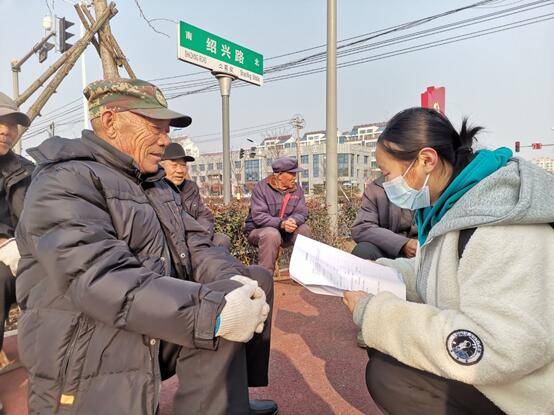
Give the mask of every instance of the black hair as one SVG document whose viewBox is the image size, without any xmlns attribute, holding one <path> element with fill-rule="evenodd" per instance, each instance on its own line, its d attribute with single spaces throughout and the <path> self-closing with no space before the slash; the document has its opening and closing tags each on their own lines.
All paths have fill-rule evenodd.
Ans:
<svg viewBox="0 0 554 415">
<path fill-rule="evenodd" d="M 434 109 L 415 107 L 401 111 L 391 118 L 377 141 L 386 152 L 396 159 L 404 161 L 413 161 L 421 150 L 426 147 L 433 148 L 442 160 L 450 163 L 453 167 L 453 176 L 457 175 L 474 157 L 472 146 L 476 135 L 484 127 L 468 125 L 468 119 L 464 118 L 459 133 L 455 129 L 447 117 Z M 394 144 L 394 148 L 388 144 Z"/>
</svg>

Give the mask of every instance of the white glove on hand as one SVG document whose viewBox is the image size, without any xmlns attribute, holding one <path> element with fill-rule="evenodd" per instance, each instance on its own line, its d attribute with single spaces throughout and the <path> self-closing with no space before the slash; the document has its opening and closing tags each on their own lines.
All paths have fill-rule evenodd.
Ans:
<svg viewBox="0 0 554 415">
<path fill-rule="evenodd" d="M 251 285 L 255 287 L 259 287 L 257 281 L 242 275 L 235 275 L 229 279 L 242 283 L 244 285 Z M 256 299 L 258 295 L 263 295 L 264 302 L 266 298 L 265 293 L 260 287 L 256 291 L 255 295 Z M 262 333 L 264 326 L 263 322 L 256 327 L 255 332 L 258 333 Z M 269 305 L 263 309 L 264 315 L 264 323 L 269 313 Z"/>
<path fill-rule="evenodd" d="M 17 269 L 20 257 L 19 251 L 16 242 L 14 238 L 12 238 L 3 243 L 0 248 L 0 261 L 10 268 L 13 275 L 16 276 Z"/>
<path fill-rule="evenodd" d="M 229 293 L 225 297 L 226 303 L 220 315 L 220 324 L 216 335 L 224 338 L 229 341 L 242 342 L 246 343 L 253 337 L 254 332 L 261 333 L 269 312 L 269 306 L 265 300 L 265 294 L 262 289 L 257 286 L 257 282 L 245 277 L 241 277 L 252 282 L 245 282 L 243 286 L 236 289 Z M 234 279 L 236 280 L 242 283 L 242 280 Z"/>
</svg>

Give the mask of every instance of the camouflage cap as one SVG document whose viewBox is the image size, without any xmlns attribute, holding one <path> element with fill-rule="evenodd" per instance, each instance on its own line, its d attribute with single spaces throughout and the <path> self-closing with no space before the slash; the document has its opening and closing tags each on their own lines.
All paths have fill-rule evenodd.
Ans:
<svg viewBox="0 0 554 415">
<path fill-rule="evenodd" d="M 108 109 L 117 112 L 128 111 L 151 118 L 156 119 L 171 120 L 170 125 L 174 127 L 186 127 L 191 124 L 192 120 L 190 117 L 171 110 L 167 108 L 167 101 L 159 88 L 152 84 L 142 80 L 136 79 L 118 79 L 116 80 L 101 80 L 93 82 L 86 87 L 83 92 L 88 101 L 90 118 L 93 119 L 101 115 L 103 110 Z"/>
</svg>

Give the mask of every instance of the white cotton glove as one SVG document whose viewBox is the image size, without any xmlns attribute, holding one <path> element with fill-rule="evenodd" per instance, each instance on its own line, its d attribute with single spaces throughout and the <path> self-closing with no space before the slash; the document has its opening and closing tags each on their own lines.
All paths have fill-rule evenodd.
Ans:
<svg viewBox="0 0 554 415">
<path fill-rule="evenodd" d="M 16 276 L 17 269 L 20 257 L 19 251 L 16 242 L 13 237 L 5 242 L 0 246 L 0 261 L 10 268 L 13 275 Z"/>
<path fill-rule="evenodd" d="M 224 338 L 229 341 L 242 342 L 246 343 L 253 337 L 254 332 L 261 333 L 269 312 L 269 306 L 265 300 L 265 294 L 262 289 L 257 286 L 257 282 L 243 276 L 241 279 L 235 279 L 244 285 L 225 295 L 226 303 L 219 317 L 220 321 L 219 327 L 216 335 Z M 240 281 L 243 277 L 245 282 Z"/>
<path fill-rule="evenodd" d="M 244 285 L 251 285 L 255 287 L 258 287 L 256 291 L 255 296 L 263 295 L 264 302 L 266 299 L 265 292 L 260 288 L 257 281 L 242 275 L 235 275 L 229 279 L 242 283 Z M 263 309 L 265 314 L 264 321 L 257 326 L 255 330 L 256 333 L 262 333 L 264 327 L 264 323 L 267 318 L 269 311 L 269 305 Z"/>
</svg>

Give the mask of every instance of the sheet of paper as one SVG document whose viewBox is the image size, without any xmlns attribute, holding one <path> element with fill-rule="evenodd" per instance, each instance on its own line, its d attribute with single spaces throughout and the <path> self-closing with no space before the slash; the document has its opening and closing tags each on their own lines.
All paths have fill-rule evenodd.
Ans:
<svg viewBox="0 0 554 415">
<path fill-rule="evenodd" d="M 388 291 L 402 299 L 406 299 L 406 288 L 401 277 L 396 270 L 360 258 L 333 247 L 298 234 L 294 247 L 289 268 L 291 278 L 303 285 L 314 293 L 338 296 L 343 296 L 343 291 L 363 291 L 374 294 L 384 291 Z"/>
</svg>

